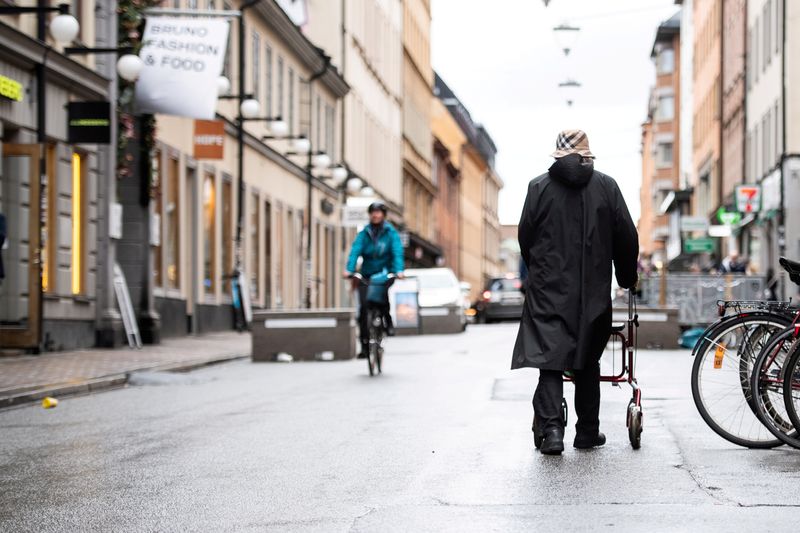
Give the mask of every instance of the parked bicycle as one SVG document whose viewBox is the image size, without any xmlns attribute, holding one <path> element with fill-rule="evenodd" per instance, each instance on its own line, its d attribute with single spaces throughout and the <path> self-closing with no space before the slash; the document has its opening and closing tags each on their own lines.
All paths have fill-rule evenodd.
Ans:
<svg viewBox="0 0 800 533">
<path fill-rule="evenodd" d="M 796 439 L 797 434 L 782 400 L 776 401 L 774 391 L 783 388 L 783 367 L 790 351 L 791 326 L 800 322 L 800 309 L 788 302 L 734 301 L 726 302 L 720 301 L 719 306 L 720 319 L 706 329 L 693 350 L 692 393 L 698 412 L 711 429 L 730 442 L 750 448 L 771 448 Z M 800 279 L 800 264 L 782 259 L 781 264 L 795 283 Z"/>
<path fill-rule="evenodd" d="M 386 320 L 389 304 L 388 291 L 397 277 L 393 274 L 377 274 L 367 279 L 358 272 L 349 276 L 367 287 L 366 295 L 367 305 L 367 322 L 369 329 L 369 342 L 367 354 L 367 360 L 370 377 L 382 373 L 382 363 L 384 350 L 383 345 L 384 340 L 387 335 L 388 327 Z"/>
</svg>

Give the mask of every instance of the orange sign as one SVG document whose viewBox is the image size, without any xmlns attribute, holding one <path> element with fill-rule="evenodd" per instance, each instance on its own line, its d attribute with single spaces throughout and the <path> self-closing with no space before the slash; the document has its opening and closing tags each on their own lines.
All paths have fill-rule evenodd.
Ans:
<svg viewBox="0 0 800 533">
<path fill-rule="evenodd" d="M 224 150 L 223 152 L 225 134 L 223 121 L 195 120 L 194 127 L 194 136 L 193 140 L 194 148 L 194 157 L 197 159 L 223 159 Z"/>
</svg>

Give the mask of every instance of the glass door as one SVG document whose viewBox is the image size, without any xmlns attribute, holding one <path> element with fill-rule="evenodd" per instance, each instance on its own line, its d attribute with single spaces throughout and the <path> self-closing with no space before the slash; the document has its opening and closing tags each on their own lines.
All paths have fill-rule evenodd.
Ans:
<svg viewBox="0 0 800 533">
<path fill-rule="evenodd" d="M 0 181 L 0 348 L 34 348 L 38 346 L 41 289 L 40 285 L 39 252 L 40 196 L 39 192 L 38 165 L 39 145 L 24 145 L 2 144 L 2 177 Z"/>
</svg>

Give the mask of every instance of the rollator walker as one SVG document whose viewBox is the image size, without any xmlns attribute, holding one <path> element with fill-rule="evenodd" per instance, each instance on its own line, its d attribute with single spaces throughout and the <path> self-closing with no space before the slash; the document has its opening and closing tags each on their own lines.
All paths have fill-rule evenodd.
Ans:
<svg viewBox="0 0 800 533">
<path fill-rule="evenodd" d="M 620 356 L 622 365 L 619 374 L 613 369 L 611 375 L 600 375 L 600 382 L 608 382 L 615 386 L 619 386 L 623 383 L 628 383 L 632 389 L 632 396 L 626 411 L 626 424 L 631 445 L 633 449 L 639 449 L 641 445 L 642 421 L 643 415 L 641 401 L 641 392 L 635 374 L 635 367 L 637 352 L 637 332 L 639 325 L 638 314 L 635 301 L 635 293 L 628 289 L 628 319 L 624 322 L 612 323 L 610 341 L 618 341 L 621 346 Z M 564 423 L 566 427 L 568 416 L 568 408 L 566 400 L 562 397 L 562 407 Z M 563 381 L 572 382 L 573 378 L 569 373 L 565 372 Z M 616 361 L 616 346 L 612 343 L 612 361 Z"/>
</svg>

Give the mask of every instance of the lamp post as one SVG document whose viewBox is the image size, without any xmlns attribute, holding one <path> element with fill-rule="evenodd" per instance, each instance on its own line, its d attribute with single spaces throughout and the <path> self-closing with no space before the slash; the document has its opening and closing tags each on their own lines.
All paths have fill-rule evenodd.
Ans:
<svg viewBox="0 0 800 533">
<path fill-rule="evenodd" d="M 566 80 L 566 81 L 559 83 L 559 88 L 565 93 L 567 105 L 571 107 L 573 105 L 575 96 L 581 85 L 580 83 L 571 79 Z"/>
<path fill-rule="evenodd" d="M 579 36 L 580 28 L 576 26 L 572 26 L 567 23 L 563 23 L 553 28 L 553 29 L 557 42 L 564 52 L 565 56 L 568 56 L 578 37 Z"/>
</svg>

